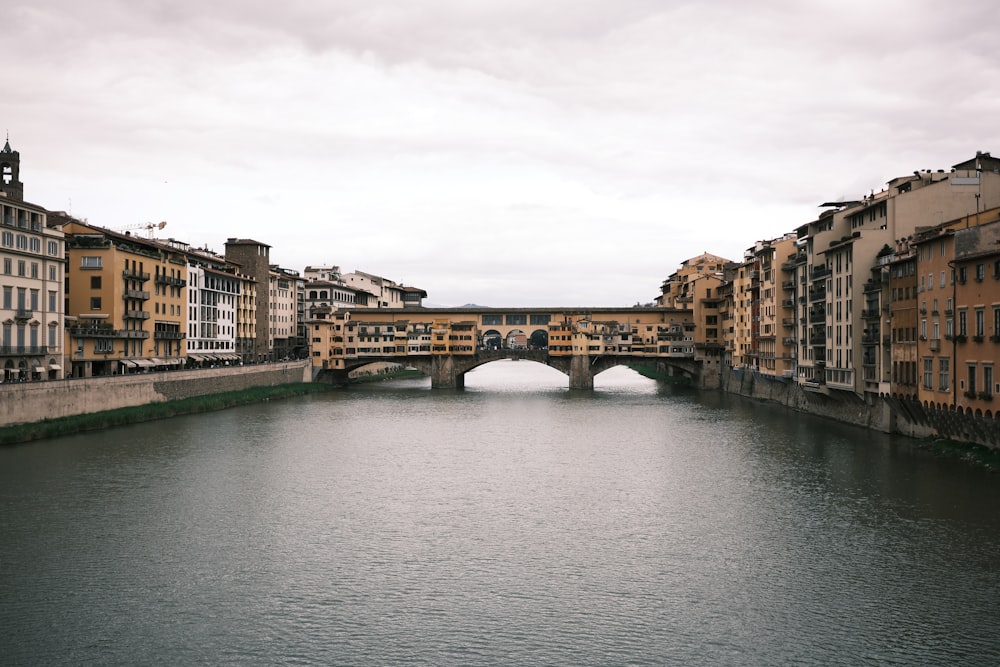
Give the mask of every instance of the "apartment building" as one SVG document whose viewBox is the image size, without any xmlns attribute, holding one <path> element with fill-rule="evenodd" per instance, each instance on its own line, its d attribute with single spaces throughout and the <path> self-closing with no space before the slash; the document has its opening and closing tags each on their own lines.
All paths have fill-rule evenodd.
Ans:
<svg viewBox="0 0 1000 667">
<path fill-rule="evenodd" d="M 344 284 L 374 296 L 374 299 L 369 300 L 367 307 L 385 308 L 397 308 L 420 307 L 423 299 L 428 295 L 424 290 L 414 287 L 404 286 L 383 277 L 359 271 L 355 271 L 341 275 L 340 277 Z"/>
<path fill-rule="evenodd" d="M 23 184 L 20 179 L 20 156 L 7 141 L 0 153 L 0 258 L 2 262 L 2 302 L 0 306 L 0 320 L 2 324 L 2 340 L 0 346 L 0 367 L 4 368 L 0 381 L 23 381 L 62 378 L 64 371 L 64 283 L 65 261 L 64 235 L 57 220 L 50 219 L 43 207 L 23 201 Z"/>
<path fill-rule="evenodd" d="M 242 362 L 242 354 L 237 342 L 240 329 L 238 322 L 240 306 L 240 291 L 243 284 L 250 282 L 247 276 L 240 276 L 237 265 L 227 262 L 223 257 L 205 250 L 195 250 L 188 248 L 187 261 L 187 306 L 188 314 L 186 344 L 187 357 L 190 361 L 206 364 L 231 364 Z"/>
<path fill-rule="evenodd" d="M 184 339 L 187 328 L 187 258 L 182 250 L 128 233 L 121 233 L 88 224 L 60 213 L 66 238 L 67 273 L 66 316 L 71 325 L 67 329 L 67 358 L 73 377 L 91 377 L 181 366 L 184 362 Z"/>
<path fill-rule="evenodd" d="M 268 347 L 273 360 L 295 357 L 304 352 L 304 344 L 299 338 L 298 315 L 298 296 L 301 290 L 303 281 L 298 272 L 272 265 L 268 274 L 268 300 L 269 304 Z"/>
</svg>

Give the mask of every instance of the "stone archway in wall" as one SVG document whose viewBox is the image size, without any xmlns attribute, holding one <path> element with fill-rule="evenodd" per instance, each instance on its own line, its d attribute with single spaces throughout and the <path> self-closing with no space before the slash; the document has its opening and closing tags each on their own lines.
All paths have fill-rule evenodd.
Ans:
<svg viewBox="0 0 1000 667">
<path fill-rule="evenodd" d="M 528 336 L 522 329 L 513 329 L 507 333 L 504 343 L 504 346 L 509 349 L 527 349 L 528 345 Z"/>
<path fill-rule="evenodd" d="M 500 349 L 504 344 L 503 336 L 495 329 L 489 329 L 482 334 L 482 339 L 481 344 L 484 349 Z"/>
<path fill-rule="evenodd" d="M 533 349 L 547 349 L 548 345 L 548 334 L 546 330 L 541 329 L 537 329 L 532 332 L 528 338 L 528 346 Z"/>
</svg>

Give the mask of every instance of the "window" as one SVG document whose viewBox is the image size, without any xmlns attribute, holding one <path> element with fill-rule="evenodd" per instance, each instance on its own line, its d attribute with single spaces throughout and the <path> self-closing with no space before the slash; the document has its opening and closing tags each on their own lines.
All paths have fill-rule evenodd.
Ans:
<svg viewBox="0 0 1000 667">
<path fill-rule="evenodd" d="M 48 255 L 56 257 L 59 256 L 59 243 L 55 241 L 47 241 L 47 251 Z"/>
<path fill-rule="evenodd" d="M 100 310 L 102 306 L 102 302 L 101 297 L 91 297 L 90 306 L 91 310 Z"/>
<path fill-rule="evenodd" d="M 939 358 L 939 391 L 948 391 L 950 386 L 950 359 L 946 358 Z"/>
<path fill-rule="evenodd" d="M 24 260 L 18 260 L 18 268 L 17 275 L 22 277 L 26 276 L 26 264 Z"/>
<path fill-rule="evenodd" d="M 988 396 L 992 396 L 993 392 L 993 367 L 990 365 L 984 365 L 983 372 L 983 393 Z"/>
<path fill-rule="evenodd" d="M 14 233 L 7 231 L 2 232 L 2 245 L 5 247 L 14 247 Z"/>
<path fill-rule="evenodd" d="M 52 313 L 57 312 L 57 291 L 48 291 L 48 311 Z"/>
<path fill-rule="evenodd" d="M 980 338 L 984 336 L 985 323 L 984 322 L 984 308 L 977 308 L 975 311 L 976 336 Z"/>
<path fill-rule="evenodd" d="M 91 289 L 101 289 L 102 285 L 102 276 L 92 276 L 90 280 L 90 285 Z"/>
<path fill-rule="evenodd" d="M 968 374 L 968 384 L 967 393 L 970 397 L 975 394 L 976 390 L 976 372 L 977 368 L 976 364 L 969 364 L 967 368 Z"/>
<path fill-rule="evenodd" d="M 12 271 L 12 258 L 4 258 L 3 267 L 3 271 L 5 275 L 11 275 Z"/>
<path fill-rule="evenodd" d="M 22 234 L 18 234 L 16 238 L 16 245 L 17 249 L 22 250 L 26 250 L 28 243 L 27 237 Z"/>
<path fill-rule="evenodd" d="M 32 252 L 41 253 L 41 243 L 40 239 L 33 237 L 29 239 L 29 247 Z"/>
<path fill-rule="evenodd" d="M 940 275 L 940 287 L 945 289 L 946 285 L 946 272 L 941 270 Z"/>
<path fill-rule="evenodd" d="M 985 279 L 985 263 L 978 263 L 976 266 L 975 280 L 980 282 Z"/>
<path fill-rule="evenodd" d="M 3 308 L 7 309 L 11 309 L 13 306 L 13 288 L 10 286 L 3 286 Z"/>
<path fill-rule="evenodd" d="M 81 268 L 86 269 L 98 269 L 102 267 L 101 256 L 82 256 L 81 261 Z"/>
<path fill-rule="evenodd" d="M 933 358 L 927 358 L 923 360 L 923 387 L 926 389 L 932 389 L 933 375 Z"/>
<path fill-rule="evenodd" d="M 963 336 L 967 335 L 967 311 L 963 309 L 958 311 L 958 335 Z"/>
<path fill-rule="evenodd" d="M 958 270 L 958 280 L 959 284 L 966 284 L 968 276 L 968 272 L 967 267 L 962 266 Z"/>
</svg>

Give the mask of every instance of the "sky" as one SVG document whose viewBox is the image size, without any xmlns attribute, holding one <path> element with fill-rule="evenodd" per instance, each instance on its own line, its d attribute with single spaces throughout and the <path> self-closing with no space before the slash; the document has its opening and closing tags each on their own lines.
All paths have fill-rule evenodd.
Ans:
<svg viewBox="0 0 1000 667">
<path fill-rule="evenodd" d="M 981 151 L 1000 152 L 1000 61 L 995 47 L 1000 18 L 993 1 L 858 0 L 395 0 L 37 0 L 4 9 L 5 42 L 0 126 L 19 155 L 26 200 L 115 230 L 167 221 L 159 235 L 222 252 L 228 237 L 251 238 L 271 245 L 271 262 L 300 271 L 312 264 L 373 273 L 428 291 L 426 304 L 440 306 L 627 306 L 651 302 L 682 261 L 707 251 L 736 261 L 758 240 L 773 239 L 817 217 L 820 202 L 859 198 L 916 169 L 947 169 Z"/>
</svg>

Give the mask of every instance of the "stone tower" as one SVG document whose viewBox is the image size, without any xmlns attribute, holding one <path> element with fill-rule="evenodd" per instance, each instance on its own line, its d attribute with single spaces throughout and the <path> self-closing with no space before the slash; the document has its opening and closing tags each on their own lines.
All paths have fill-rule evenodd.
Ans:
<svg viewBox="0 0 1000 667">
<path fill-rule="evenodd" d="M 255 282 L 257 296 L 255 326 L 254 361 L 262 361 L 269 358 L 270 348 L 269 342 L 270 320 L 269 269 L 269 245 L 249 239 L 229 238 L 225 244 L 225 258 L 240 265 L 242 273 L 248 276 Z"/>
<path fill-rule="evenodd" d="M 18 201 L 23 201 L 23 185 L 19 179 L 19 171 L 20 161 L 19 152 L 11 149 L 8 138 L 2 150 L 0 150 L 0 192 L 4 193 L 8 199 Z"/>
</svg>

